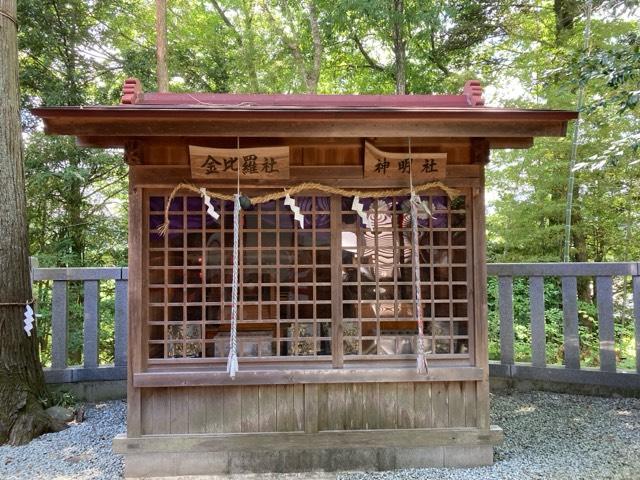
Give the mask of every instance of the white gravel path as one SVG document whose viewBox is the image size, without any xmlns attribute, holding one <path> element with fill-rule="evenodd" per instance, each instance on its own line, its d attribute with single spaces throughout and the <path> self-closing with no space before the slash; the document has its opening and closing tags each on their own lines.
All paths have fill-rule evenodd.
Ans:
<svg viewBox="0 0 640 480">
<path fill-rule="evenodd" d="M 537 479 L 570 480 L 594 479 L 640 479 L 640 399 L 608 398 L 535 392 L 507 394 L 503 393 L 492 396 L 492 423 L 502 426 L 506 436 L 505 444 L 496 449 L 496 462 L 494 466 L 472 469 L 427 469 L 369 473 L 359 472 L 319 475 L 266 475 L 250 476 L 255 479 L 277 478 L 302 479 L 337 478 L 341 480 L 389 480 L 412 479 L 429 480 L 512 479 L 516 480 Z M 62 432 L 47 434 L 23 447 L 0 446 L 0 480 L 68 480 L 73 479 L 108 480 L 122 478 L 122 459 L 111 452 L 111 439 L 118 433 L 125 432 L 125 406 L 124 402 L 109 402 L 88 407 L 85 423 L 74 425 Z"/>
</svg>

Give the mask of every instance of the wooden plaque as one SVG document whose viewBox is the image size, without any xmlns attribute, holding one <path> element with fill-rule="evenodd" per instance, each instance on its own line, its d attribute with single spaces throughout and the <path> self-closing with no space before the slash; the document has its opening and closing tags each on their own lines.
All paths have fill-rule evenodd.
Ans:
<svg viewBox="0 0 640 480">
<path fill-rule="evenodd" d="M 237 149 L 224 149 L 195 146 L 189 145 L 189 154 L 192 177 L 200 179 L 236 179 L 239 171 L 241 179 L 289 179 L 290 174 L 289 167 L 289 147 L 264 147 Z"/>
<path fill-rule="evenodd" d="M 387 178 L 392 179 L 405 178 L 409 181 L 409 174 L 411 170 L 414 183 L 420 181 L 442 179 L 446 177 L 447 157 L 447 153 L 427 153 L 411 152 L 411 161 L 408 153 L 399 152 L 385 152 L 376 148 L 371 144 L 365 141 L 364 178 Z"/>
</svg>

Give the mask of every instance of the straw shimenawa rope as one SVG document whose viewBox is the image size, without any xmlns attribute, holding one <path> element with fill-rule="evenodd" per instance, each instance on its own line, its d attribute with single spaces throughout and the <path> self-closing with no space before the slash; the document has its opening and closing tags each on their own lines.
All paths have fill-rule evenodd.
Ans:
<svg viewBox="0 0 640 480">
<path fill-rule="evenodd" d="M 340 188 L 313 182 L 305 182 L 286 189 L 283 191 L 278 191 L 250 198 L 251 204 L 254 205 L 284 198 L 287 194 L 292 195 L 305 191 L 319 191 L 332 194 L 350 197 L 355 196 L 374 198 L 382 198 L 392 196 L 409 195 L 412 191 L 416 193 L 432 189 L 438 188 L 442 190 L 451 198 L 461 195 L 459 191 L 443 184 L 442 182 L 437 181 L 416 186 L 412 188 L 408 187 L 396 189 L 374 190 L 357 190 Z M 161 235 L 165 235 L 169 227 L 169 209 L 173 199 L 178 192 L 182 190 L 188 190 L 202 196 L 202 188 L 189 183 L 179 183 L 172 191 L 165 206 L 164 217 L 164 223 L 157 230 Z M 224 194 L 205 190 L 207 195 L 218 200 L 234 201 L 234 194 Z"/>
</svg>

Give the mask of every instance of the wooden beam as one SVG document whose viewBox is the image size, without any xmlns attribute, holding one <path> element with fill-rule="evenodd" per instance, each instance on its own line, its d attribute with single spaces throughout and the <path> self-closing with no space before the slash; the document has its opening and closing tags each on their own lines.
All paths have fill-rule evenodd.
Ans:
<svg viewBox="0 0 640 480">
<path fill-rule="evenodd" d="M 316 433 L 292 432 L 241 433 L 184 435 L 156 435 L 139 438 L 127 438 L 123 435 L 118 435 L 113 441 L 113 451 L 120 454 L 150 452 L 164 453 L 175 452 L 219 452 L 239 450 L 245 451 L 254 449 L 267 450 L 333 448 L 342 445 L 347 445 L 351 448 L 366 447 L 393 448 L 409 448 L 448 445 L 497 445 L 503 442 L 504 434 L 500 427 L 492 426 L 488 429 L 462 427 L 458 428 L 440 428 L 377 430 L 326 431 Z"/>
<path fill-rule="evenodd" d="M 249 370 L 250 365 L 242 368 L 234 380 L 224 371 L 199 370 L 159 371 L 150 371 L 133 374 L 133 384 L 135 388 L 229 385 L 299 384 L 303 383 L 314 384 L 354 382 L 363 383 L 392 382 L 472 381 L 481 380 L 483 376 L 483 369 L 474 367 L 430 367 L 428 374 L 418 374 L 414 368 L 354 368 L 332 369 L 297 369 L 293 370 L 275 369 L 270 370 L 260 369 Z"/>
<path fill-rule="evenodd" d="M 290 166 L 290 173 L 291 179 L 288 183 L 293 184 L 303 181 L 317 181 L 338 180 L 344 182 L 362 181 L 373 187 L 373 180 L 364 181 L 362 165 L 326 165 L 324 166 Z M 173 186 L 180 181 L 189 181 L 191 174 L 189 166 L 163 165 L 144 165 L 132 167 L 130 171 L 130 179 L 134 185 L 155 186 Z M 482 165 L 448 165 L 447 170 L 447 182 L 451 179 L 480 178 Z M 245 181 L 244 185 L 254 185 L 258 187 L 266 187 L 281 188 L 285 184 L 266 183 L 262 181 Z M 392 183 L 398 185 L 405 186 L 407 182 L 402 179 L 395 179 Z M 228 183 L 227 187 L 233 187 L 232 183 Z M 391 186 L 388 180 L 386 186 Z"/>
<path fill-rule="evenodd" d="M 294 136 L 307 137 L 408 137 L 442 136 L 461 137 L 509 137 L 564 136 L 566 132 L 566 121 L 549 119 L 537 120 L 493 119 L 489 121 L 475 119 L 417 118 L 346 118 L 312 119 L 275 117 L 267 120 L 248 118 L 243 119 L 198 117 L 197 115 L 186 117 L 154 118 L 125 116 L 117 118 L 78 115 L 68 116 L 45 117 L 45 132 L 49 134 L 75 135 L 81 137 L 104 136 L 126 136 L 147 137 L 151 131 L 154 136 L 186 136 L 197 137 L 244 136 L 280 138 Z"/>
<path fill-rule="evenodd" d="M 534 142 L 533 137 L 495 137 L 493 138 L 487 138 L 491 149 L 527 149 L 533 146 Z"/>
</svg>

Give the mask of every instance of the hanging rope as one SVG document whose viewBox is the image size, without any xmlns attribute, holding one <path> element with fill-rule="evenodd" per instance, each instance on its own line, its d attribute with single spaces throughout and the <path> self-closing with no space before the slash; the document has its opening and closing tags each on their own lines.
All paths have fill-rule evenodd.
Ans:
<svg viewBox="0 0 640 480">
<path fill-rule="evenodd" d="M 409 160 L 409 172 L 411 195 L 410 202 L 410 209 L 412 232 L 412 255 L 414 290 L 414 310 L 418 328 L 417 349 L 417 373 L 423 374 L 428 372 L 428 367 L 425 355 L 424 328 L 422 315 L 421 296 L 421 285 L 419 255 L 418 212 L 418 206 L 422 206 L 422 202 L 420 198 L 416 193 L 413 186 L 412 177 L 411 139 L 410 136 L 408 140 Z"/>
<path fill-rule="evenodd" d="M 236 193 L 233 198 L 234 203 L 233 220 L 234 225 L 233 236 L 233 259 L 232 282 L 232 295 L 230 335 L 230 346 L 227 367 L 227 371 L 233 380 L 239 369 L 237 354 L 237 331 L 238 309 L 239 266 L 239 238 L 241 205 L 240 200 L 240 174 L 238 169 Z M 239 136 L 236 143 L 239 150 Z"/>
<path fill-rule="evenodd" d="M 285 191 L 277 191 L 247 199 L 254 205 L 284 198 L 288 195 L 292 196 L 298 193 L 308 191 L 318 191 L 348 197 L 356 196 L 360 197 L 379 198 L 408 195 L 413 192 L 418 193 L 433 189 L 441 189 L 451 198 L 461 195 L 459 191 L 438 181 L 426 183 L 412 188 L 374 190 L 357 190 L 340 188 L 313 182 L 305 182 L 289 188 Z M 164 223 L 156 229 L 161 235 L 165 235 L 169 227 L 169 209 L 173 199 L 178 192 L 184 190 L 191 191 L 201 196 L 206 194 L 211 198 L 226 201 L 235 201 L 235 195 L 224 194 L 207 190 L 189 183 L 179 183 L 172 191 L 165 206 L 164 217 Z M 239 193 L 239 182 L 238 184 L 238 195 Z"/>
<path fill-rule="evenodd" d="M 0 16 L 1 16 L 7 19 L 14 24 L 17 29 L 18 25 L 17 19 L 7 12 L 2 10 L 0 10 Z"/>
<path fill-rule="evenodd" d="M 574 127 L 570 157 L 568 182 L 567 199 L 565 214 L 564 243 L 563 254 L 563 262 L 570 262 L 571 230 L 572 213 L 573 201 L 573 193 L 575 182 L 575 169 L 577 154 L 577 148 L 580 141 L 580 135 L 581 117 L 579 116 L 575 123 Z M 590 41 L 592 4 L 592 0 L 588 0 L 586 8 L 586 20 L 583 43 L 584 48 L 587 56 L 590 46 Z M 582 111 L 584 100 L 584 82 L 580 81 L 577 96 L 577 109 L 579 113 Z"/>
<path fill-rule="evenodd" d="M 240 195 L 236 194 L 234 200 L 234 207 L 233 220 L 234 224 L 233 241 L 233 269 L 232 273 L 231 312 L 230 339 L 230 347 L 227 365 L 227 371 L 232 379 L 234 378 L 239 369 L 237 355 L 237 327 L 238 307 L 239 261 L 239 249 L 240 209 Z"/>
</svg>

